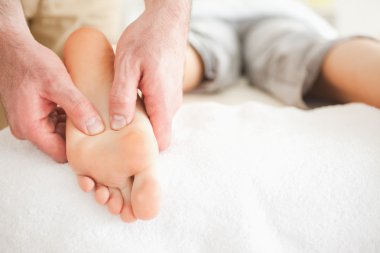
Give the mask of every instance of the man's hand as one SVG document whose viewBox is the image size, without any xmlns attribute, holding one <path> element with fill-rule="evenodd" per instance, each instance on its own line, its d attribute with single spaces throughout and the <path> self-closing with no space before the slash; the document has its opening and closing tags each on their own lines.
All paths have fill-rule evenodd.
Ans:
<svg viewBox="0 0 380 253">
<path fill-rule="evenodd" d="M 66 151 L 64 138 L 65 126 L 65 111 L 77 128 L 87 134 L 96 134 L 103 131 L 103 123 L 93 107 L 74 85 L 61 60 L 51 51 L 34 40 L 28 30 L 18 35 L 11 32 L 2 33 L 0 39 L 0 95 L 5 108 L 12 133 L 19 139 L 28 139 L 43 151 L 59 162 L 66 162 Z"/>
<path fill-rule="evenodd" d="M 171 134 L 171 122 L 182 101 L 182 89 L 185 59 L 185 50 L 187 41 L 188 23 L 190 12 L 190 0 L 152 0 L 146 2 L 146 11 L 132 24 L 125 30 L 118 43 L 115 62 L 115 77 L 110 96 L 111 127 L 116 130 L 120 129 L 133 120 L 138 88 L 142 92 L 145 108 L 152 124 L 160 149 L 165 149 L 169 146 Z"/>
</svg>

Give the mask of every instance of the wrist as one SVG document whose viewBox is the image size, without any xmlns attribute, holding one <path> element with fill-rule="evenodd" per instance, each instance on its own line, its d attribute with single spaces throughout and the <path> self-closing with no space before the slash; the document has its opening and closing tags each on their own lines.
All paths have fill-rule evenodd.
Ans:
<svg viewBox="0 0 380 253">
<path fill-rule="evenodd" d="M 160 30 L 166 30 L 168 37 L 171 34 L 182 37 L 186 42 L 189 29 L 189 24 L 191 12 L 191 0 L 145 0 L 145 13 L 149 16 L 154 17 L 154 22 L 157 22 L 160 26 Z"/>
<path fill-rule="evenodd" d="M 189 0 L 145 0 L 145 7 L 148 8 L 153 8 L 158 6 L 161 7 L 169 6 L 182 9 L 186 9 L 190 10 L 191 2 L 193 1 Z"/>
<path fill-rule="evenodd" d="M 0 40 L 7 41 L 11 40 L 15 42 L 22 41 L 28 39 L 33 38 L 27 25 L 22 8 L 20 1 L 11 1 L 5 2 L 0 0 Z"/>
<path fill-rule="evenodd" d="M 166 13 L 167 15 L 166 19 L 175 22 L 180 22 L 184 23 L 188 25 L 190 17 L 191 11 L 191 0 L 145 0 L 145 8 L 146 12 L 154 12 L 158 13 L 159 12 Z"/>
</svg>

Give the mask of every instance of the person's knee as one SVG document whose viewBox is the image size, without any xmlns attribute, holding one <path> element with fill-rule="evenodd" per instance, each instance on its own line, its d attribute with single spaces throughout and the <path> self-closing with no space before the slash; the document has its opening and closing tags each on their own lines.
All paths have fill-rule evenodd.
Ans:
<svg viewBox="0 0 380 253">
<path fill-rule="evenodd" d="M 190 43 L 200 55 L 203 61 L 205 69 L 205 79 L 213 81 L 218 83 L 218 87 L 224 87 L 236 81 L 241 71 L 241 54 L 239 38 L 236 30 L 230 23 L 216 19 L 201 19 L 199 20 L 194 20 L 191 25 Z"/>
<path fill-rule="evenodd" d="M 314 30 L 310 29 L 307 25 L 295 20 L 270 19 L 260 24 L 256 25 L 251 28 L 243 39 L 243 51 L 245 68 L 247 76 L 252 84 L 263 85 L 269 80 L 275 79 L 279 82 L 292 82 L 295 78 L 294 74 L 307 75 L 301 71 L 308 69 L 302 64 L 308 61 L 308 55 L 312 53 L 317 44 L 320 45 L 325 40 Z"/>
</svg>

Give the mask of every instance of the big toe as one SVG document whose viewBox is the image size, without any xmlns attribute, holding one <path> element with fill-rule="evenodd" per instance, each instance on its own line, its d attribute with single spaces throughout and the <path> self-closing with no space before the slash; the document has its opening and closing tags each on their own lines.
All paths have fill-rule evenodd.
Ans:
<svg viewBox="0 0 380 253">
<path fill-rule="evenodd" d="M 157 181 L 151 172 L 147 171 L 134 176 L 134 180 L 131 197 L 131 201 L 134 213 L 137 218 L 143 220 L 148 220 L 156 217 L 159 211 L 160 205 L 160 189 L 159 185 Z"/>
<path fill-rule="evenodd" d="M 137 220 L 135 215 L 134 214 L 130 200 L 129 202 L 124 202 L 123 208 L 122 208 L 120 216 L 123 221 L 127 223 L 131 223 Z"/>
</svg>

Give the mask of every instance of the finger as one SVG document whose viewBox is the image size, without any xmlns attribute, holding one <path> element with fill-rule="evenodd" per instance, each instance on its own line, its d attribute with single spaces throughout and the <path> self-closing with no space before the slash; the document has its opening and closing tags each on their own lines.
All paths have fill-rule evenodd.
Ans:
<svg viewBox="0 0 380 253">
<path fill-rule="evenodd" d="M 146 110 L 153 128 L 154 132 L 160 151 L 167 149 L 170 144 L 171 139 L 172 125 L 172 113 L 170 108 L 166 105 L 161 103 L 162 100 L 157 99 L 157 97 L 144 97 L 144 102 Z"/>
<path fill-rule="evenodd" d="M 101 205 L 103 205 L 107 204 L 108 200 L 109 200 L 110 194 L 109 190 L 106 186 L 100 185 L 96 187 L 95 194 L 95 198 L 97 202 Z"/>
<path fill-rule="evenodd" d="M 43 119 L 36 125 L 27 130 L 27 139 L 28 139 L 41 150 L 45 153 L 51 157 L 56 161 L 60 163 L 63 163 L 67 161 L 66 154 L 66 148 L 64 139 L 60 135 L 55 132 L 55 127 L 54 123 L 48 118 Z"/>
<path fill-rule="evenodd" d="M 64 112 L 62 108 L 60 108 L 56 107 L 48 116 L 50 121 L 51 120 L 56 126 L 59 122 L 60 123 L 66 122 L 66 114 Z"/>
<path fill-rule="evenodd" d="M 49 115 L 49 119 L 48 119 L 55 127 L 55 133 L 59 134 L 65 141 L 66 137 L 66 115 L 63 110 L 64 109 L 60 108 L 56 107 Z"/>
<path fill-rule="evenodd" d="M 56 126 L 56 128 L 55 132 L 61 136 L 65 141 L 66 139 L 66 123 L 64 122 L 58 122 Z"/>
<path fill-rule="evenodd" d="M 55 111 L 56 110 L 58 114 L 59 115 L 66 115 L 66 114 L 63 108 L 61 107 L 56 107 Z"/>
<path fill-rule="evenodd" d="M 58 116 L 59 118 L 58 113 L 56 110 L 53 110 L 48 116 L 50 121 L 55 125 L 58 123 Z"/>
<path fill-rule="evenodd" d="M 110 92 L 109 103 L 109 110 L 110 114 L 111 128 L 115 130 L 120 130 L 128 124 L 133 120 L 135 114 L 137 94 L 137 90 L 139 79 L 139 72 L 136 68 L 136 63 L 132 66 L 128 63 L 126 57 L 122 57 L 124 56 L 117 53 L 115 63 L 115 75 L 113 84 Z"/>
<path fill-rule="evenodd" d="M 63 115 L 58 115 L 58 122 L 56 123 L 66 123 L 67 119 L 67 117 L 64 113 Z"/>
<path fill-rule="evenodd" d="M 77 176 L 77 180 L 80 187 L 84 192 L 89 192 L 94 189 L 95 185 L 94 179 L 93 181 L 90 177 L 84 176 Z"/>
<path fill-rule="evenodd" d="M 58 123 L 62 122 L 66 122 L 67 118 L 67 116 L 64 110 L 62 109 L 64 108 L 58 107 L 57 106 L 56 110 L 58 114 L 57 119 L 58 117 Z"/>
<path fill-rule="evenodd" d="M 51 86 L 48 95 L 48 99 L 56 103 L 62 107 L 70 119 L 79 130 L 89 135 L 95 135 L 100 133 L 104 131 L 104 125 L 102 120 L 93 106 L 86 98 L 74 85 L 69 77 L 63 77 L 59 83 Z"/>
</svg>

